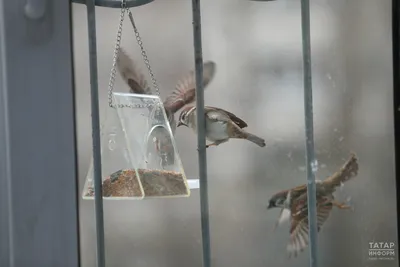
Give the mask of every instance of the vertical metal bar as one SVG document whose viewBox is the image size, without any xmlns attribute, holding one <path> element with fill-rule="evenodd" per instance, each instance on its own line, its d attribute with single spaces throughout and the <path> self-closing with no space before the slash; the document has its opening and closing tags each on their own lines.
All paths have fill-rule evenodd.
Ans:
<svg viewBox="0 0 400 267">
<path fill-rule="evenodd" d="M 202 46 L 201 27 L 201 23 L 200 0 L 192 0 L 193 22 L 194 49 L 195 57 L 196 91 L 196 101 L 197 119 L 198 125 L 197 130 L 198 152 L 199 175 L 200 185 L 200 195 L 201 217 L 202 242 L 203 250 L 203 267 L 211 267 L 210 237 L 209 222 L 208 195 L 207 166 L 206 150 L 205 131 L 204 97 L 203 84 L 203 69 Z"/>
<path fill-rule="evenodd" d="M 97 59 L 96 29 L 95 10 L 95 0 L 87 0 L 86 4 L 87 6 L 88 31 L 89 39 L 89 49 L 90 71 L 91 101 L 92 128 L 93 156 L 94 178 L 95 204 L 96 224 L 97 246 L 97 267 L 105 267 L 105 251 L 103 206 L 102 183 L 101 155 L 99 111 L 98 82 Z"/>
<path fill-rule="evenodd" d="M 0 237 L 0 266 L 15 266 L 15 256 L 13 236 L 14 231 L 13 228 L 13 213 L 11 189 L 12 187 L 11 166 L 10 157 L 10 140 L 9 119 L 8 94 L 7 89 L 8 89 L 6 56 L 8 51 L 5 46 L 7 39 L 5 21 L 1 18 L 5 18 L 6 11 L 4 6 L 4 2 L 0 2 L 0 73 Z"/>
<path fill-rule="evenodd" d="M 309 230 L 310 258 L 310 267 L 318 267 L 317 242 L 317 221 L 316 198 L 316 192 L 315 173 L 316 164 L 314 150 L 313 115 L 312 81 L 311 54 L 310 25 L 310 9 L 309 0 L 301 0 L 301 19 L 303 52 L 304 96 L 305 125 L 306 145 L 307 186 L 308 206 Z"/>
</svg>

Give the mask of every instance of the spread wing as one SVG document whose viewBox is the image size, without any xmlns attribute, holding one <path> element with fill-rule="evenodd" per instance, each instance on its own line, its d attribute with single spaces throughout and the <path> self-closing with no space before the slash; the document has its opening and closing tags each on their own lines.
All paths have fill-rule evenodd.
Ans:
<svg viewBox="0 0 400 267">
<path fill-rule="evenodd" d="M 355 154 L 351 153 L 349 158 L 346 162 L 341 168 L 341 169 L 336 172 L 325 180 L 324 179 L 324 183 L 332 187 L 337 187 L 341 185 L 342 183 L 346 182 L 356 176 L 357 176 L 359 167 L 357 158 Z"/>
<path fill-rule="evenodd" d="M 117 62 L 117 69 L 125 82 L 129 85 L 131 93 L 142 94 L 151 94 L 151 88 L 149 87 L 145 77 L 143 74 L 133 61 L 128 55 L 122 47 L 120 47 Z"/>
<path fill-rule="evenodd" d="M 291 216 L 290 240 L 287 246 L 287 250 L 290 256 L 294 255 L 294 258 L 308 246 L 309 241 L 308 212 L 306 198 L 302 198 L 292 206 Z M 322 226 L 328 218 L 332 209 L 332 205 L 330 201 L 329 202 L 320 200 L 317 205 L 317 221 L 318 233 Z"/>
<path fill-rule="evenodd" d="M 241 119 L 232 113 L 220 108 L 213 107 L 207 106 L 206 108 L 205 106 L 206 114 L 210 120 L 215 120 L 224 121 L 228 121 L 230 120 L 234 122 L 235 124 L 241 128 L 244 128 L 248 126 L 246 122 L 245 122 Z"/>
<path fill-rule="evenodd" d="M 196 95 L 195 90 L 196 84 L 195 73 L 192 69 L 189 73 L 179 80 L 174 91 L 168 96 L 164 102 L 164 106 L 168 109 L 175 113 L 184 106 L 191 103 L 195 101 L 195 97 Z M 213 80 L 216 70 L 216 64 L 212 61 L 208 61 L 203 64 L 203 90 L 205 90 L 210 82 Z"/>
<path fill-rule="evenodd" d="M 307 187 L 304 183 L 303 185 L 300 185 L 295 187 L 291 189 L 292 193 L 292 195 L 299 195 L 305 193 L 307 189 Z"/>
</svg>

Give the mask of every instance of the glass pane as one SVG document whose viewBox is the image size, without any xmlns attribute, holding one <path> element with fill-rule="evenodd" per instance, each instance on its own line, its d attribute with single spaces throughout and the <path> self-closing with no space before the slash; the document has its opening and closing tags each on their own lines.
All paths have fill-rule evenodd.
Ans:
<svg viewBox="0 0 400 267">
<path fill-rule="evenodd" d="M 291 1 L 203 0 L 202 5 L 202 28 L 204 60 L 213 60 L 217 65 L 216 75 L 205 91 L 205 103 L 231 112 L 249 124 L 245 130 L 266 139 L 266 147 L 262 148 L 244 140 L 233 140 L 207 149 L 209 188 L 209 201 L 213 266 L 309 266 L 308 247 L 295 258 L 288 259 L 287 246 L 290 240 L 290 225 L 287 221 L 274 230 L 281 209 L 267 209 L 270 199 L 274 194 L 306 183 L 301 24 L 300 1 Z M 317 179 L 324 180 L 339 170 L 354 152 L 358 160 L 358 174 L 334 192 L 335 200 L 354 208 L 346 210 L 334 206 L 322 227 L 318 237 L 320 267 L 355 266 L 398 266 L 398 256 L 377 257 L 369 250 L 379 242 L 398 245 L 397 232 L 392 95 L 391 1 L 354 0 L 350 1 L 312 0 L 311 5 L 311 36 L 312 44 L 314 121 L 316 156 L 318 162 Z M 199 193 L 193 189 L 190 197 L 166 200 L 105 202 L 106 240 L 106 261 L 109 266 L 202 266 Z M 191 1 L 154 1 L 156 2 L 132 10 L 154 73 L 159 83 L 162 101 L 172 92 L 180 77 L 194 66 Z M 77 105 L 82 185 L 85 178 L 91 152 L 87 60 L 87 36 L 85 6 L 74 5 L 74 28 Z M 107 87 L 119 14 L 119 10 L 100 8 L 97 11 L 99 88 Z M 187 179 L 198 179 L 197 137 L 191 129 L 178 127 L 174 137 Z M 95 266 L 95 236 L 93 206 L 81 201 L 82 256 L 83 266 Z M 146 74 L 146 69 L 129 20 L 125 20 L 122 45 Z M 126 93 L 130 89 L 117 74 L 116 88 Z M 101 105 L 107 109 L 107 93 L 104 89 L 100 91 Z M 135 133 L 136 126 L 126 121 L 124 127 Z M 119 113 L 120 117 L 131 118 L 130 115 Z"/>
</svg>

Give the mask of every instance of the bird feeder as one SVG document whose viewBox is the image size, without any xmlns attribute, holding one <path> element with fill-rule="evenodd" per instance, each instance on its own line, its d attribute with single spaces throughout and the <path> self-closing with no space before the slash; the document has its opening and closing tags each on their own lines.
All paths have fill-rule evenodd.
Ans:
<svg viewBox="0 0 400 267">
<path fill-rule="evenodd" d="M 109 92 L 109 106 L 106 111 L 106 116 L 100 131 L 101 156 L 102 162 L 101 166 L 102 180 L 102 194 L 104 199 L 129 199 L 136 200 L 147 198 L 185 197 L 190 195 L 190 191 L 175 142 L 174 137 L 163 103 L 158 95 L 113 92 L 116 70 L 116 66 L 122 31 L 122 24 L 125 12 L 128 12 L 131 21 L 140 47 L 154 85 L 156 83 L 139 34 L 133 20 L 132 14 L 126 7 L 122 6 L 120 23 L 117 35 L 117 42 L 114 54 L 113 66 L 110 77 Z M 95 192 L 94 187 L 94 167 L 92 159 L 87 176 L 82 198 L 87 199 L 94 199 Z"/>
</svg>

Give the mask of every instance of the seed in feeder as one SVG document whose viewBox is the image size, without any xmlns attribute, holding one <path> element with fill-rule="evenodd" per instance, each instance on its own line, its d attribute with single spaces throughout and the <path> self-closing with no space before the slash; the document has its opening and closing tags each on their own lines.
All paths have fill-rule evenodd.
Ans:
<svg viewBox="0 0 400 267">
<path fill-rule="evenodd" d="M 146 197 L 154 197 L 173 196 L 186 195 L 188 194 L 186 185 L 182 174 L 177 172 L 160 170 L 154 170 L 138 169 L 138 171 L 144 192 Z M 112 174 L 103 181 L 103 197 L 142 197 L 142 195 L 136 174 L 135 169 L 129 169 L 125 170 L 120 170 Z M 94 189 L 89 187 L 87 196 L 94 196 Z"/>
</svg>

